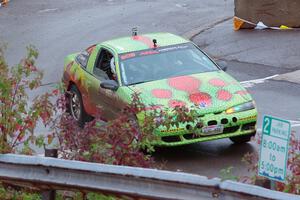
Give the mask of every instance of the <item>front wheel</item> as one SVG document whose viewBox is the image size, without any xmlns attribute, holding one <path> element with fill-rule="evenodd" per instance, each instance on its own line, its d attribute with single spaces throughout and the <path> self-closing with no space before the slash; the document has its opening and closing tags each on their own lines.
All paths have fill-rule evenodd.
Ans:
<svg viewBox="0 0 300 200">
<path fill-rule="evenodd" d="M 68 109 L 72 117 L 73 117 L 80 127 L 83 127 L 88 118 L 88 114 L 85 112 L 84 108 L 81 94 L 77 87 L 74 85 L 72 85 L 69 92 L 68 104 L 69 108 Z"/>
<path fill-rule="evenodd" d="M 230 139 L 233 143 L 237 144 L 241 144 L 249 142 L 254 135 L 255 137 L 255 133 L 248 135 L 244 135 L 232 137 L 230 137 Z"/>
</svg>

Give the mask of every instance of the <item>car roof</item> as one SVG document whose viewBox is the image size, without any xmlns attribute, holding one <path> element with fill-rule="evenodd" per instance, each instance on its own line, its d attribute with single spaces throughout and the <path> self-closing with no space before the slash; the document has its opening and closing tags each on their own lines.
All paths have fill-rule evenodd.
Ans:
<svg viewBox="0 0 300 200">
<path fill-rule="evenodd" d="M 153 40 L 154 38 L 157 42 L 157 46 L 161 47 L 166 46 L 172 45 L 181 44 L 189 42 L 189 41 L 179 36 L 175 35 L 171 33 L 149 33 L 151 34 L 146 34 L 128 37 L 119 38 L 103 42 L 103 43 L 100 44 L 103 45 L 115 51 L 119 54 L 131 52 L 136 51 L 144 50 L 148 49 L 153 48 Z"/>
</svg>

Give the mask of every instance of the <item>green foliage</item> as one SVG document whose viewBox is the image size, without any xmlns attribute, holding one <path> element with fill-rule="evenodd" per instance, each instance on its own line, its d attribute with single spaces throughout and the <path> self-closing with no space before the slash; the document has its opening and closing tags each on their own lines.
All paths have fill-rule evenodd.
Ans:
<svg viewBox="0 0 300 200">
<path fill-rule="evenodd" d="M 289 149 L 289 155 L 287 163 L 287 176 L 285 184 L 280 182 L 275 182 L 277 192 L 278 191 L 295 194 L 300 194 L 300 140 L 296 137 L 296 133 L 292 132 L 290 140 Z M 221 175 L 222 179 L 229 179 L 234 178 L 235 180 L 251 184 L 255 184 L 256 180 L 265 180 L 267 179 L 258 175 L 259 152 L 254 152 L 250 153 L 248 152 L 243 156 L 242 161 L 247 167 L 248 171 L 252 173 L 252 176 L 247 176 L 241 175 L 236 177 L 232 176 L 232 167 L 225 169 L 221 170 Z M 254 139 L 253 137 L 253 141 L 259 145 L 261 144 L 261 135 L 259 132 Z"/>
<path fill-rule="evenodd" d="M 238 177 L 233 175 L 233 173 L 234 167 L 231 166 L 225 169 L 220 170 L 220 176 L 222 180 L 222 181 L 227 180 L 232 180 L 237 181 L 238 179 Z"/>
<path fill-rule="evenodd" d="M 144 150 L 148 153 L 154 152 L 154 141 L 158 139 L 153 133 L 156 128 L 160 126 L 164 126 L 168 129 L 172 127 L 178 127 L 180 123 L 193 123 L 196 115 L 195 110 L 182 107 L 177 107 L 172 110 L 151 109 L 150 112 L 140 100 L 138 93 L 132 96 L 132 104 L 125 108 L 118 118 L 103 125 L 100 119 L 101 110 L 92 122 L 86 124 L 84 129 L 73 125 L 77 124 L 66 111 L 66 99 L 61 85 L 53 91 L 33 98 L 29 97 L 29 93 L 36 90 L 40 87 L 43 74 L 35 65 L 36 60 L 38 56 L 38 51 L 32 46 L 27 47 L 27 56 L 20 61 L 16 66 L 8 66 L 4 58 L 4 50 L 0 48 L 0 153 L 17 152 L 24 154 L 34 154 L 32 147 L 37 146 L 41 147 L 46 143 L 50 144 L 56 136 L 59 141 L 59 150 L 63 158 L 117 165 L 125 165 L 143 167 L 154 167 L 154 161 L 150 154 L 146 154 Z M 53 133 L 46 136 L 37 136 L 34 132 L 38 121 L 42 121 L 45 126 L 51 126 Z M 105 196 L 100 194 L 88 193 L 86 198 L 95 199 L 104 199 L 111 200 L 120 198 Z M 143 112 L 143 121 L 140 125 L 135 117 Z M 26 196 L 26 193 L 20 193 L 24 199 L 39 198 L 38 196 Z M 58 97 L 56 104 L 51 103 L 51 98 L 55 96 Z"/>
<path fill-rule="evenodd" d="M 87 200 L 121 200 L 121 198 L 118 198 L 114 196 L 110 196 L 101 194 L 93 193 L 88 193 L 87 196 Z"/>
<path fill-rule="evenodd" d="M 3 200 L 41 200 L 41 198 L 40 194 L 32 192 L 32 193 L 25 191 L 19 190 L 21 191 L 16 190 L 10 187 L 6 188 L 5 188 L 0 185 L 0 199 Z"/>
<path fill-rule="evenodd" d="M 66 106 L 64 106 L 66 103 L 65 95 L 61 95 L 58 101 L 60 105 L 58 107 L 62 108 L 61 113 L 53 122 L 52 131 L 53 129 L 53 135 L 49 137 L 57 137 L 59 142 L 59 149 L 63 158 L 70 159 L 108 164 L 134 166 L 147 168 L 153 166 L 154 161 L 150 155 L 146 154 L 141 150 L 146 148 L 148 152 L 152 152 L 154 149 L 151 142 L 154 135 L 149 133 L 141 132 L 136 120 L 134 113 L 139 111 L 140 108 L 137 107 L 138 102 L 133 101 L 137 104 L 135 105 L 130 105 L 121 112 L 117 119 L 104 123 L 101 120 L 101 111 L 97 112 L 99 113 L 94 120 L 86 124 L 83 129 L 77 126 L 74 126 L 76 123 L 72 117 L 65 111 Z"/>
</svg>

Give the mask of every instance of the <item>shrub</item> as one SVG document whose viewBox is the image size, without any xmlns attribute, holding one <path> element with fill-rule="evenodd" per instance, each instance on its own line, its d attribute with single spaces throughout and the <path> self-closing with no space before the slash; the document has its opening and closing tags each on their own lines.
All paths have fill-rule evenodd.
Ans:
<svg viewBox="0 0 300 200">
<path fill-rule="evenodd" d="M 291 136 L 290 141 L 287 165 L 287 174 L 286 183 L 275 182 L 275 189 L 278 191 L 296 194 L 300 194 L 300 140 L 296 138 L 296 133 L 292 132 Z M 255 184 L 256 180 L 267 180 L 266 178 L 258 176 L 259 152 L 254 152 L 250 153 L 248 152 L 243 156 L 242 160 L 247 166 L 249 172 L 251 172 L 252 176 L 240 176 L 236 177 L 232 175 L 232 167 L 227 170 L 222 170 L 221 174 L 222 174 L 225 179 L 232 179 L 251 184 Z M 253 141 L 259 145 L 260 145 L 261 141 L 261 134 L 257 134 Z"/>
<path fill-rule="evenodd" d="M 40 200 L 41 199 L 39 194 L 31 191 L 20 190 L 18 191 L 10 187 L 3 187 L 0 183 L 0 199 L 3 200 L 36 200 Z"/>
<path fill-rule="evenodd" d="M 41 135 L 39 136 L 35 135 L 34 131 L 38 122 L 41 121 L 46 127 L 50 127 L 52 132 L 46 136 L 48 140 L 46 143 L 51 144 L 55 136 L 59 141 L 58 147 L 62 158 L 76 160 L 118 165 L 124 165 L 142 167 L 154 167 L 155 162 L 149 153 L 154 151 L 153 143 L 157 138 L 153 133 L 154 129 L 160 126 L 164 126 L 168 128 L 172 126 L 179 126 L 179 123 L 193 122 L 195 111 L 182 107 L 175 107 L 169 116 L 170 110 L 154 109 L 156 107 L 147 107 L 140 101 L 138 93 L 132 96 L 132 103 L 125 108 L 120 114 L 118 118 L 105 124 L 100 120 L 101 116 L 101 109 L 93 121 L 87 123 L 83 129 L 76 125 L 76 123 L 66 111 L 66 99 L 64 94 L 58 91 L 63 91 L 63 87 L 59 86 L 59 89 L 55 89 L 51 92 L 38 96 L 33 99 L 29 97 L 29 93 L 41 87 L 41 81 L 44 74 L 35 66 L 35 62 L 38 56 L 38 51 L 32 46 L 27 47 L 27 56 L 20 61 L 16 66 L 8 66 L 4 58 L 4 50 L 0 48 L 0 153 L 14 153 L 33 154 L 34 152 L 32 148 L 36 145 L 41 146 L 45 144 L 45 136 Z M 135 117 L 139 112 L 144 114 L 142 124 L 138 124 Z M 54 96 L 58 99 L 54 105 L 51 100 Z M 13 190 L 10 194 L 15 194 Z"/>
<path fill-rule="evenodd" d="M 32 144 L 37 145 L 41 145 L 43 142 L 42 136 L 35 136 L 34 132 L 37 122 L 41 119 L 44 124 L 47 125 L 53 113 L 53 106 L 50 101 L 51 93 L 47 93 L 43 95 L 35 97 L 31 102 L 28 95 L 28 91 L 33 91 L 40 87 L 43 74 L 35 65 L 35 62 L 39 54 L 33 46 L 29 46 L 27 49 L 27 56 L 21 60 L 19 64 L 10 67 L 5 61 L 3 48 L 0 48 L 0 153 L 16 152 L 18 147 L 22 144 L 22 148 L 17 150 L 28 155 L 33 153 L 32 147 L 31 149 Z"/>
<path fill-rule="evenodd" d="M 101 119 L 101 108 L 93 121 L 86 123 L 83 129 L 75 125 L 76 123 L 66 110 L 67 100 L 64 94 L 61 94 L 57 102 L 57 107 L 60 109 L 58 117 L 54 119 L 52 128 L 53 132 L 48 138 L 58 137 L 59 145 L 59 149 L 63 158 L 70 159 L 118 165 L 123 165 L 143 167 L 154 167 L 154 161 L 150 154 L 154 151 L 154 145 L 157 139 L 153 133 L 155 128 L 162 126 L 169 128 L 172 126 L 179 126 L 180 123 L 194 122 L 195 110 L 190 110 L 184 107 L 176 107 L 171 111 L 161 109 L 154 106 L 145 106 L 141 101 L 138 94 L 132 94 L 132 103 L 123 109 L 117 119 L 104 123 Z M 135 116 L 142 114 L 142 119 L 139 124 Z"/>
</svg>

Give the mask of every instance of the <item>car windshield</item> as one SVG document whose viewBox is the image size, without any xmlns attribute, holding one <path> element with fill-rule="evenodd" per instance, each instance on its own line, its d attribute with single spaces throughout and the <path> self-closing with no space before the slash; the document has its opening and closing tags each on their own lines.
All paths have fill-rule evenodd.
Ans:
<svg viewBox="0 0 300 200">
<path fill-rule="evenodd" d="M 121 79 L 124 85 L 130 85 L 173 77 L 213 71 L 220 70 L 207 56 L 191 43 L 187 43 L 185 44 L 175 45 L 153 49 L 151 49 L 140 51 L 123 54 L 120 55 L 120 65 Z"/>
</svg>

